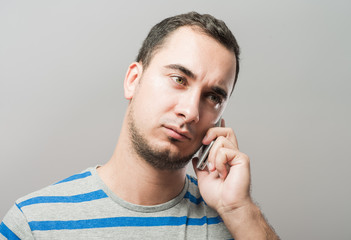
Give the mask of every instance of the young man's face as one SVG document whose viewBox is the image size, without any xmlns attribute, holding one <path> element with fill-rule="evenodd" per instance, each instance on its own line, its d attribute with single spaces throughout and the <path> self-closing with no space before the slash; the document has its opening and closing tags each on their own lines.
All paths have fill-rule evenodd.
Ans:
<svg viewBox="0 0 351 240">
<path fill-rule="evenodd" d="M 212 38 L 189 27 L 181 27 L 169 36 L 162 47 L 156 51 L 148 67 L 142 70 L 142 65 L 135 67 L 139 77 L 134 83 L 136 89 L 129 92 L 130 104 L 128 110 L 128 118 L 130 131 L 134 132 L 134 141 L 139 141 L 143 148 L 145 144 L 151 150 L 161 154 L 156 156 L 156 161 L 169 161 L 173 163 L 180 162 L 171 167 L 167 165 L 162 168 L 174 168 L 183 167 L 182 162 L 188 161 L 191 156 L 201 145 L 202 140 L 208 129 L 218 121 L 227 103 L 235 79 L 235 58 L 234 54 Z"/>
</svg>

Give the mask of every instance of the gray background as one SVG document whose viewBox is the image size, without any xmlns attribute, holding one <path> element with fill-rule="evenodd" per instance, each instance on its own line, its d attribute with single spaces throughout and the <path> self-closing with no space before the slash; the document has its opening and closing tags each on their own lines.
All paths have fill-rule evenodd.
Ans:
<svg viewBox="0 0 351 240">
<path fill-rule="evenodd" d="M 122 82 L 129 63 L 133 61 L 142 42 L 150 27 L 165 17 L 194 10 L 204 13 L 210 13 L 224 20 L 237 37 L 242 49 L 242 64 L 238 84 L 224 117 L 236 132 L 241 150 L 250 156 L 252 163 L 252 194 L 275 229 L 283 239 L 351 239 L 350 142 L 351 39 L 350 28 L 350 1 L 167 1 L 39 1 L 6 1 L 0 0 L 0 187 L 1 191 L 0 218 L 2 218 L 17 198 L 94 165 L 105 163 L 110 157 L 115 146 L 127 102 L 123 97 Z"/>
</svg>

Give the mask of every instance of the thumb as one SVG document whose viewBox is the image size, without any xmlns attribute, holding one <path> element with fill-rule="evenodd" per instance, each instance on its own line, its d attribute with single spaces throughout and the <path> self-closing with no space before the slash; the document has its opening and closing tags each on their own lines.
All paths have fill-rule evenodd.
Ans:
<svg viewBox="0 0 351 240">
<path fill-rule="evenodd" d="M 196 166 L 199 159 L 196 157 L 195 156 L 192 160 L 193 168 L 195 173 L 198 180 L 199 181 L 205 177 L 209 175 L 208 167 L 207 166 L 202 170 L 198 169 Z"/>
</svg>

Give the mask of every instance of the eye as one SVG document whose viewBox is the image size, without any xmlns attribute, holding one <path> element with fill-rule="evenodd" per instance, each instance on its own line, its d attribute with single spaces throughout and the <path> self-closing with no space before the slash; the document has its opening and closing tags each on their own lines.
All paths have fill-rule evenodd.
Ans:
<svg viewBox="0 0 351 240">
<path fill-rule="evenodd" d="M 186 83 L 186 79 L 180 76 L 171 76 L 172 80 L 176 83 L 181 85 L 185 85 Z"/>
<path fill-rule="evenodd" d="M 215 94 L 209 94 L 208 97 L 209 100 L 215 104 L 215 105 L 220 104 L 223 102 L 223 99 L 219 96 Z"/>
</svg>

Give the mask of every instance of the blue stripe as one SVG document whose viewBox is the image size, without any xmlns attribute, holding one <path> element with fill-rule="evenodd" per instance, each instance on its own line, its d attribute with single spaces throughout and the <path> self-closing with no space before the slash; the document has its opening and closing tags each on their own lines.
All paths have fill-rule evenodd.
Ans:
<svg viewBox="0 0 351 240">
<path fill-rule="evenodd" d="M 16 236 L 18 235 L 16 235 L 2 222 L 0 225 L 0 232 L 3 236 L 9 240 L 19 240 L 21 239 Z"/>
<path fill-rule="evenodd" d="M 193 203 L 197 204 L 197 205 L 205 201 L 203 199 L 202 197 L 197 198 L 190 193 L 191 192 L 186 192 L 186 195 L 185 193 L 184 198 L 188 199 Z"/>
<path fill-rule="evenodd" d="M 92 175 L 90 171 L 88 171 L 83 173 L 77 174 L 76 174 L 65 179 L 58 182 L 52 185 L 54 185 L 62 183 L 71 181 L 87 177 Z"/>
<path fill-rule="evenodd" d="M 169 226 L 174 226 L 187 225 L 200 226 L 206 224 L 210 225 L 215 224 L 222 222 L 221 218 L 217 217 L 211 218 L 204 217 L 200 218 L 189 218 L 186 216 L 181 217 L 121 217 L 109 218 L 91 219 L 85 220 L 63 221 L 33 221 L 28 223 L 32 231 L 64 230 L 83 229 L 99 228 L 116 227 L 146 227 Z"/>
<path fill-rule="evenodd" d="M 22 209 L 20 207 L 17 203 L 15 203 L 15 207 L 16 205 L 18 209 L 23 213 Z"/>
<path fill-rule="evenodd" d="M 193 183 L 197 186 L 198 186 L 198 183 L 196 179 L 187 174 L 186 177 Z"/>
<path fill-rule="evenodd" d="M 44 196 L 34 197 L 17 204 L 20 209 L 25 206 L 36 204 L 47 203 L 77 203 L 95 200 L 104 198 L 108 197 L 104 191 L 102 190 L 98 190 L 96 191 L 90 192 L 88 193 L 70 196 Z"/>
</svg>

